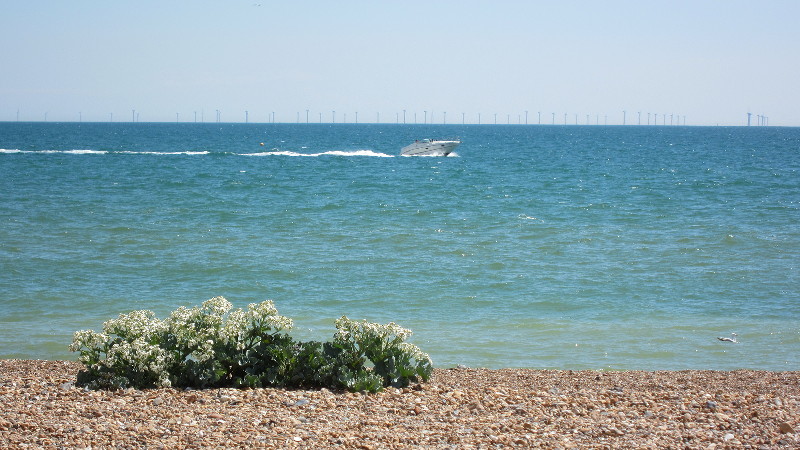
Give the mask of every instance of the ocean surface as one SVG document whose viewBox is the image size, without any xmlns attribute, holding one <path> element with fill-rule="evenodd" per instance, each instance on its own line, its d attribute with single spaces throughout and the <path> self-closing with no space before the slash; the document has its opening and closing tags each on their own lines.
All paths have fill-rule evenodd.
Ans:
<svg viewBox="0 0 800 450">
<path fill-rule="evenodd" d="M 101 329 L 103 321 L 134 309 L 150 309 L 163 318 L 180 305 L 191 306 L 221 294 L 237 307 L 272 298 L 281 313 L 295 319 L 297 339 L 331 339 L 338 316 L 398 323 L 415 331 L 411 341 L 430 354 L 436 366 L 509 367 L 573 369 L 737 369 L 800 370 L 800 128 L 749 127 L 326 124 L 0 123 L 0 358 L 76 359 L 67 348 L 76 329 Z M 425 138 L 461 138 L 463 143 L 451 157 L 397 157 L 401 146 Z M 719 341 L 735 332 L 738 343 Z"/>
</svg>

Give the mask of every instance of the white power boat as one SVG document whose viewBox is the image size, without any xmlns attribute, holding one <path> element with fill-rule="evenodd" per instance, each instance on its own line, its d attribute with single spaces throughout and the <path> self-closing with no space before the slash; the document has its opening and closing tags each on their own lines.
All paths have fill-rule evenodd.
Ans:
<svg viewBox="0 0 800 450">
<path fill-rule="evenodd" d="M 411 144 L 401 149 L 401 156 L 446 156 L 453 152 L 455 149 L 461 142 L 460 140 L 438 140 L 424 139 L 422 140 L 418 140 Z"/>
</svg>

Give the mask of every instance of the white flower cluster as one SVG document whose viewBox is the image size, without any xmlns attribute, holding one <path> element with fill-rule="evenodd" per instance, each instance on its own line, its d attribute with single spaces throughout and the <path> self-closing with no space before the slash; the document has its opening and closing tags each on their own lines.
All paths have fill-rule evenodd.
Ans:
<svg viewBox="0 0 800 450">
<path fill-rule="evenodd" d="M 247 310 L 238 309 L 230 313 L 227 321 L 221 330 L 221 337 L 226 343 L 235 342 L 237 350 L 243 350 L 248 343 L 248 340 L 254 332 L 263 331 L 278 332 L 286 330 L 290 330 L 293 326 L 293 321 L 289 318 L 279 315 L 271 299 L 260 303 L 250 303 Z"/>
<path fill-rule="evenodd" d="M 146 310 L 139 310 L 124 314 L 120 314 L 117 319 L 114 319 L 104 322 L 103 327 L 104 332 L 108 335 L 116 335 L 128 340 L 135 339 L 141 337 L 151 337 L 156 334 L 162 332 L 165 328 L 165 323 L 157 319 L 152 311 Z"/>
<path fill-rule="evenodd" d="M 72 343 L 69 347 L 69 350 L 73 352 L 79 351 L 83 348 L 92 349 L 97 349 L 102 348 L 104 344 L 108 341 L 108 335 L 102 333 L 98 333 L 92 330 L 79 330 L 74 333 Z"/>
<path fill-rule="evenodd" d="M 70 350 L 81 352 L 80 361 L 89 367 L 99 371 L 102 367 L 136 372 L 157 379 L 157 385 L 165 387 L 170 385 L 170 368 L 189 359 L 202 363 L 216 358 L 217 343 L 224 344 L 235 343 L 236 350 L 243 350 L 254 329 L 265 330 L 275 333 L 292 327 L 292 320 L 279 315 L 272 301 L 250 304 L 247 310 L 238 309 L 230 313 L 233 305 L 223 297 L 216 297 L 206 301 L 199 307 L 188 308 L 180 307 L 165 320 L 159 320 L 151 310 L 139 310 L 124 314 L 103 324 L 103 333 L 97 333 L 91 330 L 81 330 L 74 334 Z"/>
<path fill-rule="evenodd" d="M 366 351 L 371 347 L 377 345 L 385 349 L 392 347 L 398 348 L 410 358 L 422 364 L 433 365 L 429 355 L 423 352 L 415 345 L 405 342 L 412 334 L 411 330 L 404 328 L 392 322 L 384 325 L 376 323 L 372 323 L 365 320 L 357 321 L 343 316 L 335 322 L 337 330 L 334 336 L 334 341 L 341 344 L 357 345 L 362 351 Z"/>
<path fill-rule="evenodd" d="M 333 338 L 338 342 L 344 342 L 349 341 L 357 343 L 361 343 L 370 342 L 377 339 L 383 342 L 398 344 L 406 340 L 412 334 L 411 330 L 401 327 L 393 322 L 383 325 L 376 323 L 371 323 L 366 320 L 358 321 L 342 316 L 340 319 L 336 320 L 335 324 L 337 331 Z"/>
<path fill-rule="evenodd" d="M 157 345 L 150 344 L 143 338 L 141 337 L 129 342 L 124 341 L 109 348 L 105 364 L 112 367 L 127 367 L 141 374 L 149 374 L 157 378 L 156 385 L 163 387 L 171 387 L 168 368 L 173 363 L 173 359 L 169 353 Z"/>
<path fill-rule="evenodd" d="M 433 362 L 428 354 L 421 351 L 421 349 L 415 345 L 406 342 L 402 342 L 404 343 L 399 344 L 399 348 L 407 355 L 414 360 L 419 364 L 430 366 L 432 367 Z"/>
<path fill-rule="evenodd" d="M 214 344 L 219 338 L 219 331 L 224 322 L 224 316 L 232 306 L 224 297 L 215 297 L 205 302 L 199 307 L 187 308 L 183 306 L 174 311 L 166 321 L 167 327 L 167 336 L 174 341 L 174 345 L 182 353 L 184 358 L 189 357 L 200 362 L 208 361 L 214 357 Z"/>
</svg>

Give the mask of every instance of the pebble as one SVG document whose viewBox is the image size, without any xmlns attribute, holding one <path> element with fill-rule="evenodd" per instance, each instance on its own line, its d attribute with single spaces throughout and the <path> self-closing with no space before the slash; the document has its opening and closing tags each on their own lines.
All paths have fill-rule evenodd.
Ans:
<svg viewBox="0 0 800 450">
<path fill-rule="evenodd" d="M 732 440 L 736 437 L 731 433 L 726 433 L 723 438 L 723 440 L 727 442 L 728 441 Z"/>
<path fill-rule="evenodd" d="M 67 362 L 0 360 L 0 398 L 4 406 L 0 418 L 0 448 L 216 447 L 319 448 L 338 446 L 349 448 L 477 448 L 500 447 L 537 448 L 748 448 L 800 447 L 796 429 L 800 419 L 800 372 L 716 371 L 645 372 L 641 371 L 609 372 L 502 369 L 437 369 L 429 383 L 367 395 L 327 390 L 237 389 L 88 391 L 82 388 L 63 387 L 73 382 L 80 364 Z"/>
</svg>

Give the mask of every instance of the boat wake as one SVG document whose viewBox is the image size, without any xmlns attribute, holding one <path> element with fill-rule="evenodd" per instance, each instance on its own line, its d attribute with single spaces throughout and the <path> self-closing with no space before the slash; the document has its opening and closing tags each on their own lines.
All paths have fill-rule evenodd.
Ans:
<svg viewBox="0 0 800 450">
<path fill-rule="evenodd" d="M 96 150 L 83 149 L 63 150 L 40 150 L 34 151 L 14 149 L 0 149 L 0 153 L 11 154 L 17 154 L 21 153 L 28 154 L 60 154 L 83 155 L 91 155 L 106 154 L 110 151 Z"/>
<path fill-rule="evenodd" d="M 269 152 L 251 153 L 238 154 L 244 156 L 287 156 L 310 157 L 316 157 L 329 155 L 334 156 L 339 156 L 350 157 L 354 156 L 373 157 L 393 157 L 395 156 L 370 150 L 338 151 L 328 151 L 317 153 L 303 153 L 291 151 L 282 151 L 277 149 Z"/>
<path fill-rule="evenodd" d="M 201 151 L 182 151 L 168 152 L 146 151 L 118 151 L 96 150 L 84 150 L 80 149 L 68 150 L 30 150 L 8 149 L 0 149 L 0 154 L 54 154 L 77 155 L 97 155 L 114 154 L 137 155 L 152 155 L 165 156 L 176 155 L 193 156 L 216 155 L 255 156 L 279 156 L 302 157 L 336 156 L 351 157 L 392 157 L 396 156 L 370 150 L 336 151 L 338 150 L 315 153 L 303 153 L 299 152 L 274 149 L 266 152 L 252 153 L 221 152 Z"/>
</svg>

